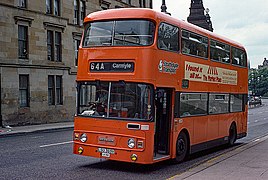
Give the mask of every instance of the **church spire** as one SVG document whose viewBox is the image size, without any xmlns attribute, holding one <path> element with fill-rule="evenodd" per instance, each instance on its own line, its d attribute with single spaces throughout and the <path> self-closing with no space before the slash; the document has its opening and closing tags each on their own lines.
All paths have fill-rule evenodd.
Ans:
<svg viewBox="0 0 268 180">
<path fill-rule="evenodd" d="M 204 13 L 204 9 L 205 10 L 203 5 L 203 1 L 201 0 L 191 0 L 190 13 L 189 17 L 187 19 L 188 22 L 196 25 L 205 29 L 210 30 L 208 31 L 213 31 L 211 19 L 208 13 L 209 12 L 207 8 L 206 12 L 206 16 Z"/>
</svg>

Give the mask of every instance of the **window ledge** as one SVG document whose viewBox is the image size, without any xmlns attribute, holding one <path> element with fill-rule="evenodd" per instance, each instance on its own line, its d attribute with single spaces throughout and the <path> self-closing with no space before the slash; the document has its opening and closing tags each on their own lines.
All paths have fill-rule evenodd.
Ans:
<svg viewBox="0 0 268 180">
<path fill-rule="evenodd" d="M 27 22 L 31 28 L 32 21 L 35 19 L 28 17 L 18 16 L 14 16 L 15 22 L 15 24 L 18 24 L 19 21 Z"/>
<path fill-rule="evenodd" d="M 64 30 L 66 27 L 66 25 L 52 23 L 48 22 L 44 22 L 43 25 L 44 23 L 45 29 L 50 28 L 62 29 L 61 30 L 63 33 L 64 31 Z"/>
</svg>

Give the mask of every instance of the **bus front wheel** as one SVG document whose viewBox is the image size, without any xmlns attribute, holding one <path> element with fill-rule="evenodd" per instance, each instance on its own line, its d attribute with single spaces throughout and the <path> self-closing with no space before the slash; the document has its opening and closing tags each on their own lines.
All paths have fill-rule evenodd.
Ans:
<svg viewBox="0 0 268 180">
<path fill-rule="evenodd" d="M 187 136 L 185 132 L 181 132 L 178 137 L 177 139 L 176 146 L 176 156 L 175 160 L 177 163 L 181 162 L 187 157 L 189 148 L 188 149 L 189 145 L 189 144 Z"/>
</svg>

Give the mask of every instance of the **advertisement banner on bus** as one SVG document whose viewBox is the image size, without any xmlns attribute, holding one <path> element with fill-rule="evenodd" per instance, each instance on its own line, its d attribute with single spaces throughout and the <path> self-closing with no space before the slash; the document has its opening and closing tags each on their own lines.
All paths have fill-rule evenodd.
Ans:
<svg viewBox="0 0 268 180">
<path fill-rule="evenodd" d="M 185 61 L 185 79 L 187 79 L 191 81 L 195 81 L 204 82 L 215 83 L 224 84 L 237 85 L 237 71 L 227 69 L 218 67 L 215 67 L 207 65 L 190 62 Z"/>
</svg>

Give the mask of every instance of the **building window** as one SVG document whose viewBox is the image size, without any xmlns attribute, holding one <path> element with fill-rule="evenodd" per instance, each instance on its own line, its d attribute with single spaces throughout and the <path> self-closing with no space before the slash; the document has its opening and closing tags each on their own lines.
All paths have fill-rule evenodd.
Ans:
<svg viewBox="0 0 268 180">
<path fill-rule="evenodd" d="M 52 14 L 58 16 L 60 16 L 60 0 L 46 0 L 46 13 L 48 14 Z"/>
<path fill-rule="evenodd" d="M 75 55 L 75 66 L 78 66 L 78 56 L 79 46 L 81 41 L 76 39 L 74 39 Z"/>
<path fill-rule="evenodd" d="M 57 76 L 49 75 L 48 78 L 48 104 L 51 105 L 62 105 L 63 103 L 62 98 L 63 100 L 62 81 L 62 76 Z"/>
<path fill-rule="evenodd" d="M 107 2 L 108 1 L 101 0 L 100 2 L 100 6 L 101 10 L 106 10 L 110 8 L 111 3 Z M 117 7 L 121 8 L 119 6 L 115 6 L 115 8 L 119 8 Z"/>
<path fill-rule="evenodd" d="M 26 8 L 26 0 L 19 0 L 18 3 L 18 7 L 22 8 Z"/>
<path fill-rule="evenodd" d="M 48 14 L 52 14 L 52 0 L 46 0 L 46 13 Z"/>
<path fill-rule="evenodd" d="M 60 16 L 60 4 L 59 0 L 54 0 L 54 13 L 56 16 Z"/>
<path fill-rule="evenodd" d="M 62 96 L 63 98 L 62 91 L 62 76 L 56 76 L 56 104 L 60 105 L 61 103 L 62 105 L 62 98 L 63 100 Z"/>
<path fill-rule="evenodd" d="M 50 60 L 54 59 L 53 54 L 54 54 L 53 49 L 53 31 L 49 31 L 48 29 L 47 34 L 47 50 L 48 60 Z"/>
<path fill-rule="evenodd" d="M 145 8 L 146 6 L 146 0 L 139 0 L 139 5 L 141 8 Z"/>
<path fill-rule="evenodd" d="M 123 0 L 122 2 L 127 3 L 125 4 L 131 5 L 131 0 Z"/>
<path fill-rule="evenodd" d="M 54 105 L 55 103 L 55 93 L 54 88 L 55 90 L 54 86 L 55 84 L 54 80 L 54 76 L 49 75 L 48 78 L 48 104 L 50 105 Z"/>
<path fill-rule="evenodd" d="M 20 107 L 29 107 L 29 75 L 19 75 L 19 99 Z"/>
<path fill-rule="evenodd" d="M 26 26 L 18 25 L 18 52 L 19 58 L 23 59 L 27 59 L 28 57 L 28 27 Z"/>
<path fill-rule="evenodd" d="M 61 62 L 61 46 L 62 48 L 61 41 L 61 34 L 60 32 L 48 30 L 47 33 L 47 52 L 48 60 L 52 61 Z"/>
<path fill-rule="evenodd" d="M 78 0 L 74 0 L 74 24 L 78 24 L 79 14 L 79 7 L 77 1 L 78 3 Z"/>
<path fill-rule="evenodd" d="M 59 32 L 55 32 L 55 61 L 61 62 L 61 33 Z"/>
<path fill-rule="evenodd" d="M 80 16 L 81 20 L 80 18 L 80 24 L 82 27 L 86 13 L 85 2 L 86 1 L 80 1 L 80 8 L 81 6 L 80 10 L 81 9 Z"/>
<path fill-rule="evenodd" d="M 83 0 L 74 0 L 74 24 L 79 25 L 81 25 L 82 27 L 84 19 L 86 15 L 85 1 Z"/>
</svg>

